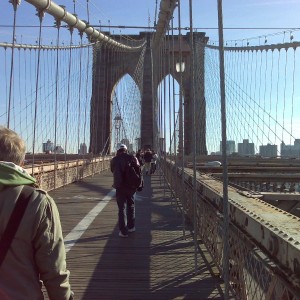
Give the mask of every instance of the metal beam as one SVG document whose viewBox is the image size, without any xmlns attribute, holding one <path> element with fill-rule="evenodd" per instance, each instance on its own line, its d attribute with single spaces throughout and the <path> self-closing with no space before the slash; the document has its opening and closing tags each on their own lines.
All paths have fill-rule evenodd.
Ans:
<svg viewBox="0 0 300 300">
<path fill-rule="evenodd" d="M 158 46 L 162 38 L 165 34 L 167 30 L 169 27 L 169 23 L 173 15 L 173 12 L 177 4 L 177 0 L 161 0 L 160 4 L 160 8 L 157 25 L 156 26 L 156 32 L 153 38 L 153 45 L 152 47 L 154 48 Z"/>
<path fill-rule="evenodd" d="M 70 27 L 78 29 L 81 33 L 86 33 L 91 41 L 97 41 L 108 44 L 108 45 L 128 51 L 140 51 L 143 46 L 145 45 L 145 41 L 141 43 L 137 46 L 130 46 L 117 42 L 108 36 L 102 33 L 91 26 L 85 22 L 81 20 L 75 15 L 67 11 L 62 7 L 50 0 L 24 0 L 27 2 L 35 6 L 39 12 L 46 12 L 51 15 L 57 20 L 67 23 Z"/>
<path fill-rule="evenodd" d="M 297 276 L 290 279 L 298 286 L 300 286 L 298 279 L 300 278 L 300 218 L 290 214 L 259 199 L 254 197 L 250 198 L 244 195 L 234 188 L 228 187 L 229 216 L 231 221 L 243 231 L 248 234 L 264 249 L 277 261 L 285 268 L 288 269 Z M 223 186 L 222 182 L 205 175 L 197 175 L 197 190 L 204 198 L 212 203 L 215 208 L 216 206 L 221 213 L 223 209 Z M 192 182 L 192 170 L 185 168 L 185 182 Z"/>
</svg>

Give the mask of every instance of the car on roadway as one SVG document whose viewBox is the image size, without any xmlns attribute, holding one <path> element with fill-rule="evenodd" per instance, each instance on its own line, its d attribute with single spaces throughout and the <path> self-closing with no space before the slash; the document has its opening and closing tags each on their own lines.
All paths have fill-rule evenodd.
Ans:
<svg viewBox="0 0 300 300">
<path fill-rule="evenodd" d="M 218 167 L 222 166 L 222 163 L 219 161 L 208 161 L 210 162 L 206 162 L 205 165 L 205 166 L 214 167 Z"/>
</svg>

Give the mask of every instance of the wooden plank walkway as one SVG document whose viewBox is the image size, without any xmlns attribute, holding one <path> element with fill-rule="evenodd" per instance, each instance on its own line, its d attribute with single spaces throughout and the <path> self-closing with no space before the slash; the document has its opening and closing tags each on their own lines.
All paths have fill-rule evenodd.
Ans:
<svg viewBox="0 0 300 300">
<path fill-rule="evenodd" d="M 118 234 L 117 213 L 117 205 L 114 197 L 109 201 L 102 200 L 112 189 L 112 174 L 108 171 L 56 190 L 49 193 L 58 205 L 62 222 L 63 232 L 66 239 L 66 247 L 71 247 L 67 254 L 67 262 L 71 275 L 71 283 L 76 299 L 100 300 L 188 299 L 224 299 L 223 293 L 224 287 L 220 279 L 212 273 L 213 265 L 205 248 L 201 249 L 198 259 L 199 272 L 195 275 L 194 260 L 194 242 L 189 234 L 186 239 L 182 238 L 181 216 L 174 205 L 170 202 L 169 193 L 165 190 L 159 174 L 145 177 L 145 189 L 136 195 L 136 232 L 130 234 L 129 238 L 120 238 Z M 101 203 L 106 205 L 77 240 L 68 241 L 67 236 L 80 221 L 96 206 Z"/>
</svg>

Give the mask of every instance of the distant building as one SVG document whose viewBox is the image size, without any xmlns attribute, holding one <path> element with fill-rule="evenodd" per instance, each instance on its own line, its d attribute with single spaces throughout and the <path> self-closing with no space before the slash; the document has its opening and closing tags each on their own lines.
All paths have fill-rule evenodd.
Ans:
<svg viewBox="0 0 300 300">
<path fill-rule="evenodd" d="M 43 147 L 42 148 L 44 153 L 52 153 L 54 150 L 54 143 L 52 142 L 48 139 L 49 140 L 45 143 L 43 143 Z"/>
<path fill-rule="evenodd" d="M 231 140 L 227 140 L 226 143 L 226 154 L 229 155 L 235 152 L 235 141 Z M 222 153 L 222 141 L 220 141 L 220 153 Z"/>
<path fill-rule="evenodd" d="M 134 153 L 133 145 L 134 144 L 129 144 L 128 152 L 132 153 L 133 151 Z"/>
<path fill-rule="evenodd" d="M 64 152 L 63 148 L 60 146 L 56 146 L 54 150 L 55 153 L 59 154 L 63 154 Z"/>
<path fill-rule="evenodd" d="M 263 157 L 277 157 L 277 145 L 272 145 L 268 143 L 267 145 L 261 145 L 259 148 L 259 154 Z"/>
<path fill-rule="evenodd" d="M 249 140 L 244 138 L 243 143 L 238 143 L 238 154 L 242 156 L 253 156 L 255 155 L 254 144 L 255 143 L 249 143 Z"/>
<path fill-rule="evenodd" d="M 219 151 L 215 152 L 211 152 L 211 155 L 221 155 L 223 154 Z"/>
<path fill-rule="evenodd" d="M 80 148 L 78 150 L 78 154 L 84 155 L 87 154 L 87 147 L 85 143 L 81 143 L 80 146 Z"/>
<path fill-rule="evenodd" d="M 285 144 L 283 141 L 281 144 L 281 156 L 282 158 L 286 157 L 290 157 L 299 158 L 300 156 L 300 139 L 295 139 L 294 144 L 295 145 L 285 145 Z"/>
</svg>

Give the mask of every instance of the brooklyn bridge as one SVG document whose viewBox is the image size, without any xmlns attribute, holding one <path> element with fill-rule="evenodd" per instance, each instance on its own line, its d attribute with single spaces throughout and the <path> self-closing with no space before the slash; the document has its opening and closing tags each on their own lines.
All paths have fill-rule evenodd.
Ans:
<svg viewBox="0 0 300 300">
<path fill-rule="evenodd" d="M 89 0 L 84 3 L 88 15 L 80 16 L 77 1 L 68 1 L 68 7 L 50 0 L 10 0 L 4 11 L 10 20 L 9 35 L 0 42 L 0 85 L 2 93 L 0 104 L 0 124 L 16 131 L 26 142 L 26 169 L 55 200 L 60 213 L 72 289 L 76 299 L 258 299 L 300 299 L 300 137 L 299 132 L 300 66 L 298 29 L 290 29 L 274 34 L 261 33 L 258 38 L 224 41 L 222 1 L 216 0 L 218 42 L 212 41 L 208 34 L 192 25 L 198 14 L 193 11 L 193 1 L 167 0 L 156 1 L 155 22 L 133 34 L 116 33 L 117 29 L 125 27 L 90 23 L 90 17 L 96 9 Z M 117 211 L 110 162 L 121 143 L 134 154 L 140 149 L 152 148 L 158 155 L 158 167 L 154 175 L 144 175 L 144 190 L 136 193 L 136 231 L 123 240 L 118 236 Z M 32 37 L 27 37 L 21 33 L 25 27 L 19 20 L 26 17 L 32 21 Z M 182 24 L 182 13 L 189 14 L 189 27 Z"/>
</svg>

